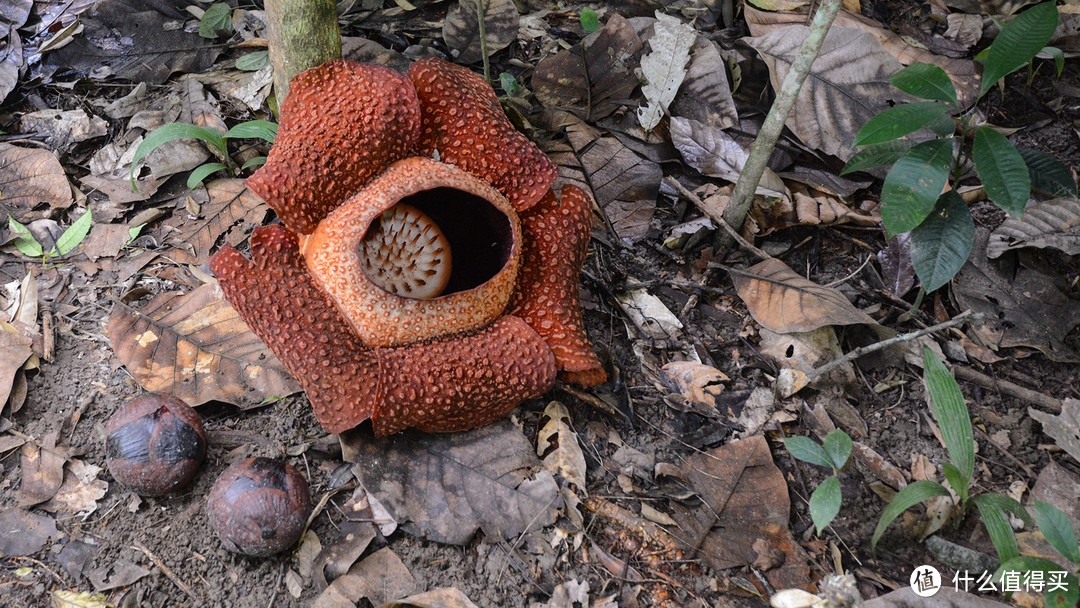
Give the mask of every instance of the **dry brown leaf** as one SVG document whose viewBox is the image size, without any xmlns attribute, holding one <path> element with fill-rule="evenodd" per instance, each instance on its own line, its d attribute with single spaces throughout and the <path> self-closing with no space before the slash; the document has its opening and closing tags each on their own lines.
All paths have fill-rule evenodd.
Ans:
<svg viewBox="0 0 1080 608">
<path fill-rule="evenodd" d="M 765 328 L 760 329 L 761 340 L 759 350 L 763 356 L 771 359 L 781 370 L 796 370 L 808 376 L 816 368 L 844 356 L 833 326 L 829 325 L 806 332 L 797 332 L 777 333 Z M 827 385 L 845 386 L 855 383 L 857 379 L 853 365 L 849 361 L 818 379 L 815 385 Z"/>
<path fill-rule="evenodd" d="M 1031 492 L 1031 499 L 1046 502 L 1059 508 L 1067 516 L 1074 527 L 1080 529 L 1080 501 L 1076 501 L 1080 493 L 1080 476 L 1051 460 L 1039 473 Z"/>
<path fill-rule="evenodd" d="M 30 506 L 50 500 L 60 488 L 64 479 L 64 466 L 67 461 L 67 455 L 61 450 L 32 443 L 26 443 L 22 446 L 21 455 L 21 466 L 22 476 L 18 496 L 19 506 Z"/>
<path fill-rule="evenodd" d="M 647 41 L 650 47 L 649 52 L 640 58 L 640 71 L 642 79 L 642 93 L 647 103 L 637 108 L 638 122 L 645 131 L 653 131 L 667 112 L 687 74 L 687 65 L 690 60 L 690 51 L 697 37 L 696 31 L 676 17 L 657 11 L 651 37 Z"/>
<path fill-rule="evenodd" d="M 881 222 L 880 213 L 876 207 L 868 212 L 852 208 L 838 197 L 805 187 L 801 184 L 791 183 L 783 197 L 770 206 L 755 205 L 751 210 L 758 224 L 774 230 L 782 229 L 798 225 L 829 225 L 850 224 L 869 227 L 879 226 Z"/>
<path fill-rule="evenodd" d="M 131 227 L 124 223 L 109 224 L 105 223 L 95 223 L 86 239 L 83 241 L 81 250 L 92 262 L 100 258 L 108 258 L 115 257 L 131 240 L 130 232 Z"/>
<path fill-rule="evenodd" d="M 65 111 L 51 109 L 27 113 L 21 117 L 20 124 L 23 132 L 45 137 L 46 144 L 52 149 L 61 149 L 79 142 L 106 135 L 108 126 L 106 122 L 97 116 L 89 115 L 82 109 L 69 110 Z"/>
<path fill-rule="evenodd" d="M 3 102 L 7 95 L 14 89 L 18 82 L 20 72 L 25 65 L 20 36 L 17 30 L 24 25 L 33 7 L 33 0 L 9 0 L 0 18 L 0 41 L 4 41 L 4 51 L 0 57 L 0 102 Z"/>
<path fill-rule="evenodd" d="M 737 182 L 749 154 L 736 140 L 725 132 L 695 120 L 675 116 L 670 119 L 670 134 L 673 144 L 687 164 L 707 176 L 721 178 L 732 183 Z M 783 180 L 773 171 L 766 167 L 755 193 L 765 196 L 780 196 L 786 189 Z"/>
<path fill-rule="evenodd" d="M 382 605 L 378 608 L 478 608 L 475 604 L 469 600 L 465 594 L 456 588 L 444 588 L 436 589 L 398 601 L 390 602 Z"/>
<path fill-rule="evenodd" d="M 241 179 L 222 179 L 210 183 L 205 189 L 199 188 L 188 192 L 190 199 L 199 206 L 199 219 L 192 220 L 182 213 L 167 221 L 166 225 L 175 225 L 180 231 L 167 242 L 175 246 L 168 257 L 176 263 L 197 265 L 206 262 L 210 251 L 224 234 L 224 242 L 234 246 L 246 239 L 251 228 L 262 224 L 269 210 L 264 201 L 245 188 Z"/>
<path fill-rule="evenodd" d="M 14 331 L 0 330 L 0 411 L 13 395 L 13 389 L 17 373 L 21 370 L 32 354 L 32 341 L 30 337 Z"/>
<path fill-rule="evenodd" d="M 482 60 L 476 0 L 460 0 L 447 14 L 442 30 L 442 35 L 456 63 L 469 64 Z M 487 50 L 490 56 L 510 45 L 518 36 L 519 13 L 513 0 L 484 0 L 484 25 Z"/>
<path fill-rule="evenodd" d="M 713 415 L 718 417 L 717 406 L 717 398 L 725 389 L 724 383 L 730 380 L 723 372 L 711 366 L 692 361 L 678 361 L 665 364 L 661 369 L 660 379 L 666 387 L 673 391 L 677 392 L 690 401 L 703 407 Z"/>
<path fill-rule="evenodd" d="M 948 581 L 943 581 L 940 590 L 931 597 L 919 597 L 911 586 L 905 584 L 897 590 L 864 602 L 860 604 L 860 608 L 905 608 L 916 606 L 923 608 L 1008 608 L 1010 604 L 1005 604 L 976 594 L 957 591 Z M 976 589 L 973 584 L 972 590 Z"/>
<path fill-rule="evenodd" d="M 542 60 L 537 64 L 531 82 L 536 97 L 546 108 L 569 111 L 590 122 L 606 117 L 624 106 L 637 106 L 629 97 L 640 83 L 634 71 L 639 67 L 639 56 L 642 50 L 642 42 L 632 26 L 621 15 L 613 14 L 601 30 L 590 35 L 574 47 Z"/>
<path fill-rule="evenodd" d="M 763 538 L 786 555 L 785 565 L 766 574 L 776 587 L 796 587 L 809 582 L 808 558 L 790 536 L 787 526 L 790 506 L 787 485 L 782 472 L 774 465 L 768 443 L 764 436 L 758 435 L 732 442 L 719 448 L 690 456 L 682 468 L 691 486 L 701 497 L 705 504 L 694 510 L 676 504 L 675 518 L 683 531 L 681 541 L 710 567 L 720 570 L 754 562 L 758 555 L 753 543 Z"/>
<path fill-rule="evenodd" d="M 550 142 L 544 150 L 559 167 L 562 179 L 592 192 L 593 198 L 606 215 L 618 237 L 634 242 L 644 237 L 649 229 L 663 173 L 659 164 L 640 156 L 612 135 L 603 133 L 568 113 L 549 116 L 549 126 L 556 131 L 565 129 L 568 141 Z"/>
<path fill-rule="evenodd" d="M 362 598 L 367 598 L 374 606 L 401 599 L 420 590 L 420 586 L 398 556 L 389 547 L 377 551 L 352 567 L 347 574 L 340 577 L 321 593 L 314 603 L 312 608 L 346 608 L 354 606 Z"/>
<path fill-rule="evenodd" d="M 62 513 L 68 515 L 86 515 L 96 510 L 98 500 L 106 494 L 108 489 L 108 483 L 96 477 L 102 468 L 78 459 L 72 459 L 66 464 L 63 482 L 52 498 L 39 506 L 43 510 L 54 513 Z"/>
<path fill-rule="evenodd" d="M 138 311 L 120 302 L 115 303 L 111 312 L 107 331 L 114 351 L 139 384 L 148 391 L 172 394 L 194 406 L 216 399 L 244 407 L 254 407 L 271 397 L 282 397 L 302 390 L 280 362 L 247 327 L 236 312 L 222 297 L 219 286 L 211 283 L 186 294 L 175 292 L 158 295 Z"/>
<path fill-rule="evenodd" d="M 728 79 L 726 66 L 718 45 L 699 33 L 690 51 L 691 57 L 686 76 L 670 108 L 671 115 L 696 120 L 716 129 L 724 129 L 738 124 L 739 120 Z"/>
<path fill-rule="evenodd" d="M 67 208 L 73 200 L 70 186 L 63 168 L 52 151 L 42 149 L 21 147 L 6 143 L 0 143 L 0 177 L 0 202 L 18 221 L 25 223 L 34 219 L 33 208 L 40 204 L 46 203 L 52 208 Z"/>
<path fill-rule="evenodd" d="M 857 309 L 837 290 L 821 286 L 797 274 L 778 259 L 768 259 L 744 271 L 731 269 L 730 273 L 739 296 L 747 305 L 749 311 L 756 321 L 767 329 L 778 333 L 805 332 L 829 325 L 867 324 L 876 328 L 880 326 L 875 320 Z"/>
<path fill-rule="evenodd" d="M 1054 439 L 1056 444 L 1075 459 L 1080 460 L 1080 400 L 1069 398 L 1065 398 L 1062 403 L 1062 411 L 1057 416 L 1029 407 L 1029 415 L 1040 422 L 1043 428 L 1043 432 Z"/>
<path fill-rule="evenodd" d="M 503 420 L 476 430 L 446 435 L 399 434 L 380 440 L 372 439 L 370 430 L 354 430 L 341 435 L 343 450 L 356 454 L 356 472 L 366 488 L 386 506 L 397 521 L 406 522 L 403 526 L 406 531 L 441 543 L 462 544 L 468 542 L 480 527 L 491 537 L 514 538 L 527 529 L 545 526 L 553 522 L 559 504 L 558 489 L 551 474 L 543 469 L 530 443 L 510 420 Z"/>
<path fill-rule="evenodd" d="M 50 538 L 59 538 L 60 536 L 53 518 L 36 512 L 31 512 L 18 508 L 10 508 L 0 512 L 0 553 L 6 557 L 15 556 L 31 555 L 38 552 Z"/>
<path fill-rule="evenodd" d="M 1069 255 L 1080 254 L 1080 199 L 1059 198 L 1035 203 L 1025 208 L 1022 218 L 1007 217 L 1005 221 L 991 233 L 987 244 L 986 255 L 990 258 L 997 258 L 1007 251 L 1025 247 L 1058 249 Z"/>
<path fill-rule="evenodd" d="M 543 423 L 537 437 L 537 454 L 558 485 L 565 504 L 567 517 L 582 530 L 584 522 L 579 506 L 582 498 L 587 495 L 586 488 L 586 461 L 578 441 L 578 437 L 571 424 L 570 414 L 564 405 L 557 401 L 553 401 L 548 404 L 541 419 Z"/>
</svg>

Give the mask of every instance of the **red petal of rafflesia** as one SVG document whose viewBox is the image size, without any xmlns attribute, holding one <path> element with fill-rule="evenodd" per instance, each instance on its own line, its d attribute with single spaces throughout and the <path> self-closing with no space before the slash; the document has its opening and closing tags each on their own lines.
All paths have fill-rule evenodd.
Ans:
<svg viewBox="0 0 1080 608">
<path fill-rule="evenodd" d="M 221 250 L 211 259 L 211 267 L 228 299 L 253 331 L 259 336 L 303 385 L 320 425 L 330 433 L 341 433 L 372 417 L 376 436 L 384 436 L 413 425 L 427 431 L 449 432 L 477 427 L 501 418 L 523 400 L 546 392 L 555 381 L 555 360 L 541 337 L 520 319 L 506 316 L 480 331 L 452 335 L 398 348 L 369 348 L 363 345 L 328 297 L 315 284 L 299 252 L 297 235 L 280 225 L 257 228 L 251 237 L 252 262 L 230 246 Z"/>
<path fill-rule="evenodd" d="M 431 156 L 437 151 L 441 161 L 456 165 L 493 185 L 504 194 L 518 212 L 528 209 L 547 192 L 557 175 L 557 168 L 529 139 L 515 129 L 503 112 L 494 91 L 481 77 L 467 69 L 436 58 L 427 58 L 416 61 L 409 67 L 408 74 L 414 83 L 420 104 L 422 121 L 421 135 L 416 147 L 418 153 Z"/>
<path fill-rule="evenodd" d="M 408 78 L 389 68 L 337 59 L 302 72 L 291 81 L 289 94 L 282 105 L 279 130 L 265 165 L 245 181 L 247 187 L 266 201 L 288 227 L 303 235 L 312 232 L 321 219 L 388 165 L 406 156 L 416 141 L 420 128 L 420 111 L 414 88 Z"/>
<path fill-rule="evenodd" d="M 567 185 L 562 189 L 561 202 L 551 190 L 537 205 L 521 216 L 523 243 L 522 265 L 513 297 L 507 311 L 522 318 L 543 337 L 554 354 L 559 369 L 565 380 L 585 386 L 592 386 L 605 381 L 606 374 L 592 348 L 584 329 L 580 305 L 579 279 L 587 252 L 591 231 L 591 199 L 581 188 Z"/>
</svg>

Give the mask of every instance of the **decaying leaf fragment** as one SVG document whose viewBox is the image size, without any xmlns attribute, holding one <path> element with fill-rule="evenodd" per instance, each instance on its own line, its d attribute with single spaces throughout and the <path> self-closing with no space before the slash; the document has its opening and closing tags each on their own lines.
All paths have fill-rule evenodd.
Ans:
<svg viewBox="0 0 1080 608">
<path fill-rule="evenodd" d="M 187 294 L 172 292 L 158 295 L 138 311 L 118 301 L 110 313 L 107 331 L 114 352 L 145 390 L 172 394 L 193 405 L 217 399 L 243 407 L 255 407 L 271 397 L 282 397 L 300 391 L 300 387 L 280 362 L 248 328 L 236 312 L 222 297 L 219 286 L 212 284 L 203 286 Z"/>
<path fill-rule="evenodd" d="M 986 255 L 990 258 L 997 258 L 1007 251 L 1026 247 L 1039 248 L 1056 248 L 1069 255 L 1080 254 L 1080 200 L 1069 198 L 1058 198 L 1029 205 L 1021 218 L 1007 217 L 1005 221 L 991 233 L 987 244 Z"/>
<path fill-rule="evenodd" d="M 1054 439 L 1058 446 L 1080 461 L 1080 400 L 1069 398 L 1063 400 L 1061 413 L 1056 416 L 1029 407 L 1029 414 L 1043 425 L 1043 431 Z"/>
<path fill-rule="evenodd" d="M 731 381 L 728 376 L 714 367 L 693 361 L 676 361 L 665 364 L 661 369 L 661 374 L 660 378 L 666 387 L 681 394 L 685 398 L 709 411 L 715 416 L 719 417 L 717 410 L 717 398 L 725 389 L 724 383 Z"/>
<path fill-rule="evenodd" d="M 673 144 L 687 164 L 705 175 L 720 178 L 733 183 L 737 182 L 750 153 L 725 132 L 695 120 L 679 117 L 672 117 L 670 121 L 670 131 Z M 766 166 L 755 194 L 766 196 L 782 196 L 786 188 L 782 179 L 773 171 Z"/>
<path fill-rule="evenodd" d="M 571 425 L 570 414 L 564 405 L 557 401 L 553 401 L 546 407 L 542 419 L 547 421 L 541 428 L 537 437 L 537 454 L 541 459 L 545 467 L 554 477 L 566 506 L 566 516 L 581 529 L 583 529 L 583 517 L 579 507 L 582 498 L 587 495 L 585 474 L 587 469 L 585 457 L 578 442 L 577 434 Z"/>
<path fill-rule="evenodd" d="M 649 41 L 650 51 L 641 58 L 641 73 L 645 82 L 641 88 L 647 103 L 636 110 L 639 123 L 645 131 L 652 131 L 659 123 L 674 99 L 687 73 L 686 66 L 690 59 L 690 50 L 697 36 L 696 31 L 677 18 L 657 11 L 653 34 Z"/>
<path fill-rule="evenodd" d="M 6 143 L 0 143 L 0 174 L 4 175 L 3 186 L 0 190 L 0 204 L 10 211 L 16 220 L 25 223 L 35 218 L 30 211 L 39 204 L 48 204 L 50 208 L 67 208 L 73 200 L 70 186 L 64 170 L 56 156 L 50 150 L 35 148 L 25 148 Z"/>
<path fill-rule="evenodd" d="M 249 191 L 240 179 L 223 179 L 213 181 L 205 187 L 191 191 L 186 195 L 198 208 L 198 218 L 194 219 L 178 214 L 165 223 L 177 229 L 175 236 L 168 241 L 174 247 L 169 254 L 169 258 L 176 263 L 203 264 L 207 261 L 211 249 L 224 236 L 224 243 L 235 246 L 247 238 L 251 227 L 261 225 L 269 212 L 269 208 L 263 200 Z"/>
</svg>

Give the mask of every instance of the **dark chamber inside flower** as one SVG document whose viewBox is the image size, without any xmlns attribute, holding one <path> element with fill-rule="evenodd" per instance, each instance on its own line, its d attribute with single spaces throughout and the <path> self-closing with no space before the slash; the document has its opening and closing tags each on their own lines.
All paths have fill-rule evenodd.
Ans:
<svg viewBox="0 0 1080 608">
<path fill-rule="evenodd" d="M 510 217 L 482 197 L 448 187 L 440 187 L 418 192 L 404 198 L 370 225 L 364 237 L 365 247 L 374 241 L 389 242 L 386 224 L 396 211 L 408 209 L 407 214 L 415 216 L 417 210 L 438 227 L 433 230 L 413 230 L 406 241 L 423 241 L 413 247 L 418 252 L 425 243 L 436 252 L 424 251 L 423 255 L 379 254 L 380 260 L 364 266 L 365 273 L 378 285 L 391 292 L 410 297 L 438 297 L 472 289 L 488 281 L 507 265 L 513 250 L 513 232 Z M 438 248 L 448 244 L 452 263 L 449 278 L 442 289 L 430 294 L 416 296 L 409 287 L 398 287 L 402 282 L 423 283 L 434 277 L 439 260 Z M 389 280 L 376 274 L 408 275 L 412 278 Z M 393 246 L 398 249 L 403 246 L 399 238 Z M 374 249 L 369 247 L 364 255 L 371 256 Z M 419 293 L 425 294 L 421 285 Z"/>
</svg>

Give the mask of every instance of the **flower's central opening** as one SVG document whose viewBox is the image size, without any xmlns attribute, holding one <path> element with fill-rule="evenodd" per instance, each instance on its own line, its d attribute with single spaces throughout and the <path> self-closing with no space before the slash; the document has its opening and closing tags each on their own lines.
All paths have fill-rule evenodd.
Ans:
<svg viewBox="0 0 1080 608">
<path fill-rule="evenodd" d="M 404 198 L 372 221 L 361 243 L 361 256 L 364 272 L 373 283 L 394 294 L 415 299 L 428 299 L 472 289 L 490 280 L 507 264 L 513 247 L 511 222 L 504 213 L 482 197 L 451 188 L 442 187 L 419 192 Z"/>
</svg>

